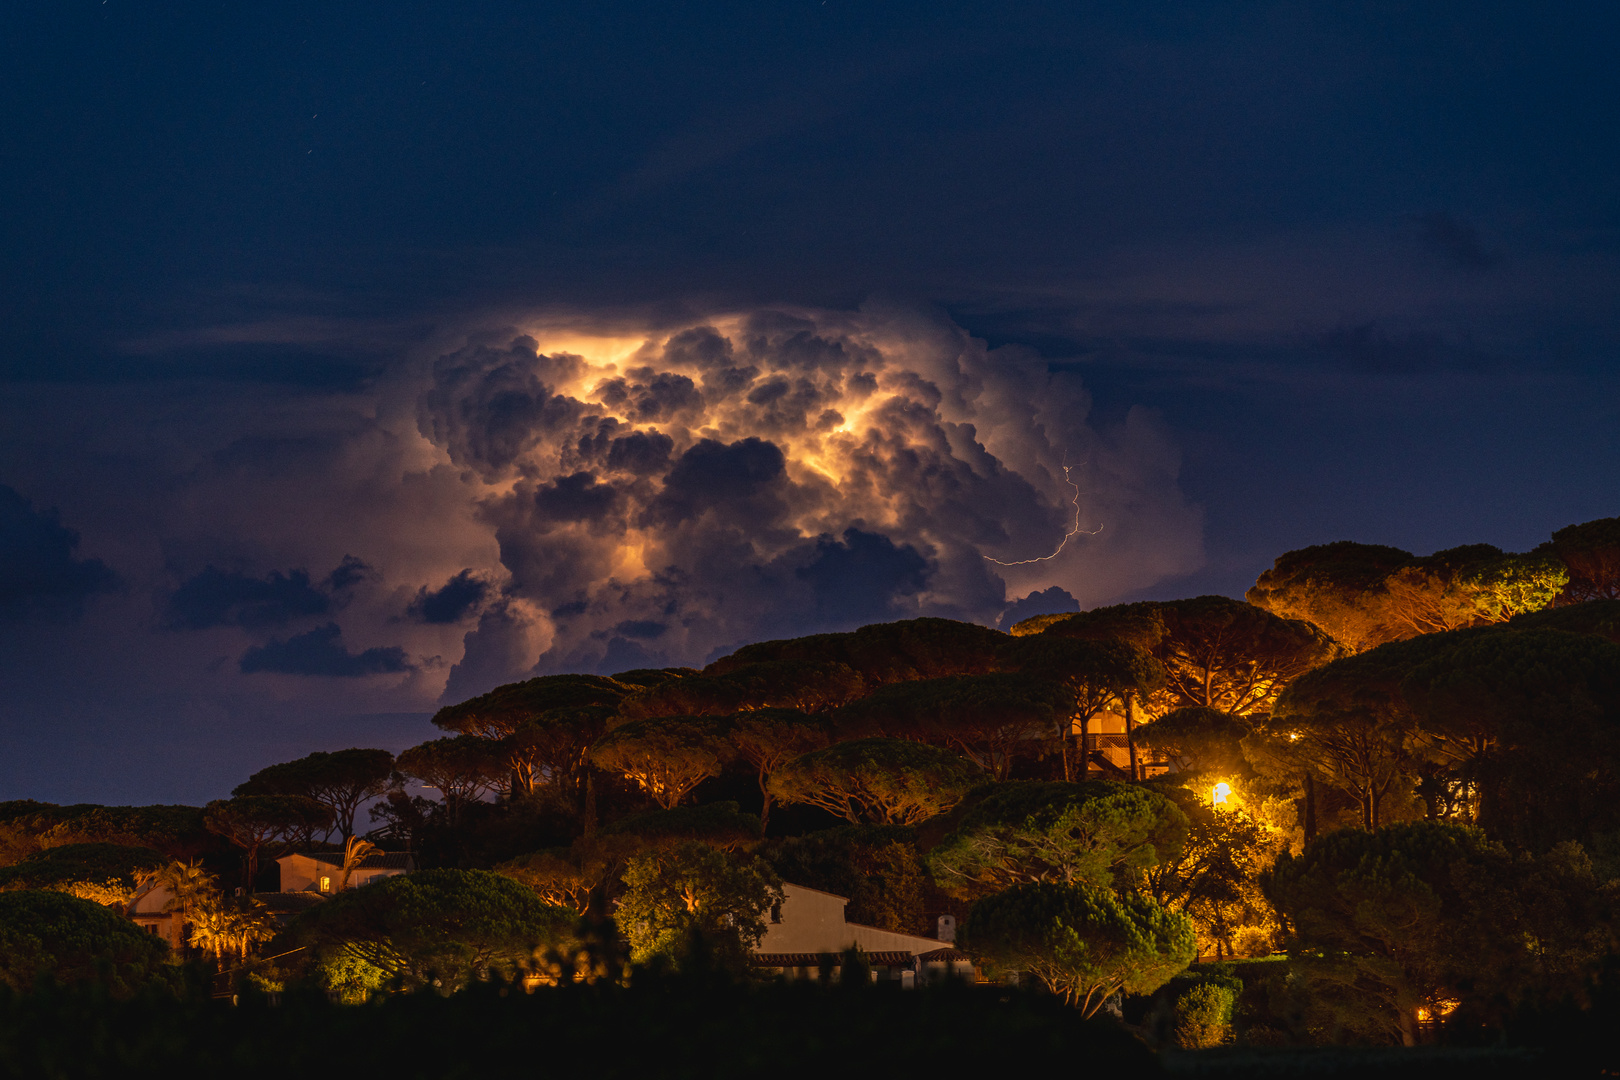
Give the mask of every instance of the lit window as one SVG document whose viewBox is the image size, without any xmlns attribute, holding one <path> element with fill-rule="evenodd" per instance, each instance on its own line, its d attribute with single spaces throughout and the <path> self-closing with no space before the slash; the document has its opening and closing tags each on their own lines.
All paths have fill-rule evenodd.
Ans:
<svg viewBox="0 0 1620 1080">
<path fill-rule="evenodd" d="M 328 876 L 321 876 L 319 884 L 319 890 L 324 893 L 331 891 L 331 878 Z"/>
</svg>

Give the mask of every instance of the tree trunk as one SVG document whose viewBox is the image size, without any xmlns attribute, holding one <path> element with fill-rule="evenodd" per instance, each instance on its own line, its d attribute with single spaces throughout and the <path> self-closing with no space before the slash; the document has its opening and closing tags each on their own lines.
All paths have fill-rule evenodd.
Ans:
<svg viewBox="0 0 1620 1080">
<path fill-rule="evenodd" d="M 1125 726 L 1131 779 L 1136 782 L 1142 779 L 1134 736 L 1136 709 L 1137 711 L 1136 695 L 1132 693 L 1125 696 Z"/>
<path fill-rule="evenodd" d="M 585 772 L 582 812 L 581 816 L 582 822 L 583 836 L 588 837 L 593 836 L 596 829 L 596 801 L 593 774 L 588 765 Z"/>
<path fill-rule="evenodd" d="M 1080 720 L 1079 746 L 1080 752 L 1080 780 L 1085 781 L 1089 779 L 1090 767 L 1090 751 L 1088 734 L 1090 713 L 1082 713 Z"/>
<path fill-rule="evenodd" d="M 1071 759 L 1069 746 L 1072 737 L 1073 717 L 1067 717 L 1063 723 L 1059 738 L 1060 752 L 1064 782 L 1072 780 Z"/>
<path fill-rule="evenodd" d="M 1399 1013 L 1399 1025 L 1402 1045 L 1406 1047 L 1412 1047 L 1417 1044 L 1415 1019 L 1412 1010 L 1408 1008 L 1402 1008 Z"/>
<path fill-rule="evenodd" d="M 763 768 L 759 773 L 759 786 L 762 793 L 762 807 L 760 816 L 761 826 L 761 836 L 763 837 L 768 821 L 769 812 L 772 804 L 772 798 L 768 790 L 768 777 Z"/>
<path fill-rule="evenodd" d="M 1308 844 L 1315 839 L 1317 832 L 1317 823 L 1314 775 L 1307 771 L 1304 775 L 1303 819 L 1304 835 L 1304 842 Z"/>
</svg>

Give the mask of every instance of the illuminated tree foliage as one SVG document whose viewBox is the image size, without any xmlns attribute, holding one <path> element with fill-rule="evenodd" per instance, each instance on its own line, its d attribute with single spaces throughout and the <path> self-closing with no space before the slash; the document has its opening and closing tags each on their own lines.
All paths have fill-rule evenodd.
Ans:
<svg viewBox="0 0 1620 1080">
<path fill-rule="evenodd" d="M 1041 882 L 1016 886 L 976 901 L 959 938 L 962 947 L 996 967 L 1031 973 L 1090 1018 L 1116 993 L 1149 994 L 1188 966 L 1197 954 L 1193 928 L 1186 916 L 1170 911 L 1147 896 L 1134 893 L 1121 895 L 1103 886 Z"/>
<path fill-rule="evenodd" d="M 274 765 L 258 771 L 232 791 L 233 796 L 260 795 L 293 795 L 311 798 L 331 810 L 336 825 L 343 836 L 354 835 L 354 815 L 361 804 L 380 795 L 386 790 L 394 765 L 393 756 L 384 749 L 349 749 L 330 753 L 317 752 L 295 761 Z"/>
<path fill-rule="evenodd" d="M 170 951 L 161 937 L 147 933 L 124 916 L 98 904 L 53 890 L 0 891 L 0 985 L 18 993 L 31 990 L 42 973 L 62 984 L 98 985 L 115 998 L 128 998 L 149 987 L 175 987 L 177 970 L 167 963 Z"/>
<path fill-rule="evenodd" d="M 330 827 L 333 815 L 328 808 L 304 796 L 255 795 L 210 802 L 205 808 L 205 822 L 208 828 L 243 849 L 243 887 L 247 893 L 254 892 L 261 852 L 277 852 L 294 842 L 308 843 L 313 835 Z"/>
<path fill-rule="evenodd" d="M 673 809 L 702 781 L 720 773 L 733 750 L 728 737 L 731 723 L 727 717 L 701 716 L 662 716 L 625 723 L 608 731 L 591 750 L 591 760 L 596 766 L 621 774 L 635 782 L 665 810 Z"/>
<path fill-rule="evenodd" d="M 618 925 L 631 947 L 631 960 L 643 964 L 658 956 L 678 961 L 695 935 L 727 965 L 741 970 L 765 932 L 769 910 L 784 899 L 780 881 L 767 863 L 754 857 L 726 853 L 704 844 L 691 841 L 634 856 L 623 874 L 625 889 L 616 911 Z"/>
<path fill-rule="evenodd" d="M 46 849 L 29 856 L 12 867 L 0 869 L 0 891 L 27 889 L 52 889 L 105 905 L 115 905 L 127 902 L 135 892 L 141 879 L 163 865 L 165 861 L 160 853 L 148 848 L 98 843 L 68 845 Z"/>
<path fill-rule="evenodd" d="M 1105 781 L 1082 783 L 1017 782 L 998 785 L 977 796 L 956 829 L 931 852 L 927 861 L 934 879 L 950 894 L 969 899 L 1016 885 L 1035 882 L 1078 883 L 1133 889 L 1149 869 L 1179 852 L 1186 838 L 1187 820 L 1182 811 L 1163 795 L 1139 786 Z"/>
<path fill-rule="evenodd" d="M 1341 651 L 1325 634 L 1302 620 L 1282 619 L 1252 605 L 1222 597 L 1213 596 L 1159 604 L 1166 631 L 1161 658 L 1167 670 L 1167 691 L 1178 706 L 1202 706 L 1242 715 L 1267 712 L 1285 687 L 1294 679 L 1336 657 Z"/>
<path fill-rule="evenodd" d="M 772 794 L 781 802 L 814 804 L 855 824 L 914 824 L 949 810 L 976 784 L 985 780 L 981 770 L 959 755 L 939 747 L 902 740 L 873 738 L 848 741 L 800 756 L 780 768 L 769 781 Z"/>
<path fill-rule="evenodd" d="M 254 947 L 274 937 L 277 931 L 276 920 L 262 903 L 250 896 L 228 897 L 216 890 L 208 890 L 189 905 L 186 919 L 189 927 L 188 944 L 214 957 L 217 971 L 223 971 L 228 958 L 244 962 Z"/>
<path fill-rule="evenodd" d="M 1182 790 L 1175 801 L 1188 820 L 1185 842 L 1177 849 L 1163 853 L 1158 862 L 1143 873 L 1142 891 L 1166 906 L 1191 918 L 1201 940 L 1219 955 L 1234 956 L 1236 936 L 1241 929 L 1273 930 L 1273 917 L 1259 886 L 1260 875 L 1271 866 L 1279 845 L 1255 819 L 1240 807 L 1213 807 L 1207 797 Z"/>
<path fill-rule="evenodd" d="M 768 780 L 787 761 L 828 744 L 833 736 L 825 719 L 789 709 L 758 709 L 739 712 L 730 717 L 727 735 L 739 756 L 755 767 L 762 796 L 761 825 L 767 823 L 773 799 Z"/>
<path fill-rule="evenodd" d="M 626 862 L 643 847 L 633 834 L 583 836 L 567 847 L 550 848 L 520 856 L 498 864 L 494 871 L 531 889 L 546 903 L 570 909 L 581 915 L 598 910 L 616 894 Z"/>
<path fill-rule="evenodd" d="M 572 845 L 535 852 L 499 863 L 494 871 L 532 888 L 546 902 L 571 908 L 582 915 L 592 910 L 606 913 L 622 888 L 621 877 L 629 860 L 636 855 L 695 842 L 724 851 L 742 851 L 756 846 L 762 838 L 759 818 L 742 812 L 736 802 L 720 802 L 651 812 L 614 822 L 594 834 L 576 839 Z"/>
<path fill-rule="evenodd" d="M 576 920 L 574 912 L 542 902 L 531 890 L 499 874 L 473 870 L 433 869 L 393 877 L 333 896 L 295 919 L 273 947 L 278 950 L 305 949 L 308 962 L 318 964 L 343 955 L 358 957 L 384 973 L 389 981 L 405 989 L 434 984 L 449 992 L 488 971 L 514 977 L 534 962 L 537 952 L 571 943 Z"/>
<path fill-rule="evenodd" d="M 1552 551 L 1569 569 L 1569 578 L 1562 597 L 1568 603 L 1603 599 L 1620 601 L 1620 517 L 1611 517 L 1565 527 L 1553 533 L 1550 545 Z"/>
<path fill-rule="evenodd" d="M 1325 633 L 1303 620 L 1281 618 L 1251 604 L 1215 595 L 1186 600 L 1140 603 L 1104 608 L 1040 622 L 1040 636 L 1091 639 L 1112 637 L 1150 652 L 1164 665 L 1167 707 L 1202 706 L 1240 714 L 1266 712 L 1290 680 L 1336 657 L 1342 651 Z"/>
<path fill-rule="evenodd" d="M 1253 772 L 1242 751 L 1242 740 L 1254 731 L 1253 723 L 1246 718 L 1207 707 L 1193 706 L 1173 710 L 1154 722 L 1139 729 L 1138 738 L 1176 764 L 1181 773 L 1193 772 L 1215 776 L 1235 777 Z"/>
<path fill-rule="evenodd" d="M 997 778 L 1006 779 L 1015 758 L 1031 744 L 1037 744 L 1067 725 L 1076 708 L 1072 694 L 1062 684 L 1034 679 L 1022 674 L 997 673 L 922 680 L 888 685 L 838 711 L 833 718 L 840 731 L 857 735 L 913 739 L 955 748 Z"/>
<path fill-rule="evenodd" d="M 1389 622 L 1390 595 L 1386 583 L 1391 574 L 1414 558 L 1412 553 L 1391 547 L 1342 541 L 1290 551 L 1279 557 L 1244 595 L 1248 602 L 1284 618 L 1304 620 L 1315 624 L 1352 652 L 1360 652 L 1399 636 Z"/>
<path fill-rule="evenodd" d="M 1503 621 L 1547 606 L 1563 591 L 1570 572 L 1562 559 L 1547 551 L 1511 555 L 1489 545 L 1468 545 L 1417 558 L 1399 549 L 1341 541 L 1288 552 L 1245 594 L 1250 602 L 1282 616 L 1309 620 L 1355 653 L 1392 640 Z"/>
</svg>

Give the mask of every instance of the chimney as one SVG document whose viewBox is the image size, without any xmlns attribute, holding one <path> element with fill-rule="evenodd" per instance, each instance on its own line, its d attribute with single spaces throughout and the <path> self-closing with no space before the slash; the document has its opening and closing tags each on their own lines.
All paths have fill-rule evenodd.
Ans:
<svg viewBox="0 0 1620 1080">
<path fill-rule="evenodd" d="M 947 913 L 937 917 L 936 932 L 936 937 L 940 942 L 953 943 L 956 936 L 956 917 Z"/>
</svg>

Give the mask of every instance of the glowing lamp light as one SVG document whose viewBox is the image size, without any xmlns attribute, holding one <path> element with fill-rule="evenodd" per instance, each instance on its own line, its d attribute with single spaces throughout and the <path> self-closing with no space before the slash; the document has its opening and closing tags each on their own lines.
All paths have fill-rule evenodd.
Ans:
<svg viewBox="0 0 1620 1080">
<path fill-rule="evenodd" d="M 1214 805 L 1218 806 L 1226 804 L 1232 791 L 1231 786 L 1225 782 L 1215 784 L 1212 790 L 1212 798 Z"/>
</svg>

